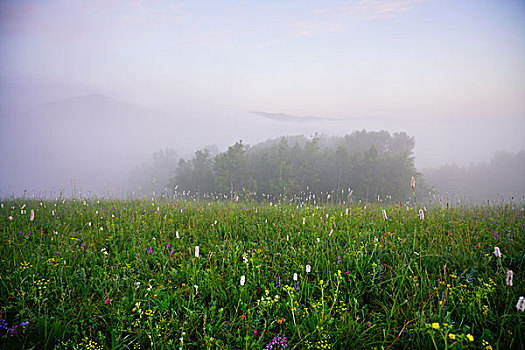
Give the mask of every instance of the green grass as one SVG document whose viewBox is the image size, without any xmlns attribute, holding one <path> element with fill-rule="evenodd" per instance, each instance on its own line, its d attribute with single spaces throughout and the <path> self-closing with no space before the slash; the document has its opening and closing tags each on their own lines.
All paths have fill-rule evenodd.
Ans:
<svg viewBox="0 0 525 350">
<path fill-rule="evenodd" d="M 425 219 L 421 220 L 417 209 L 404 206 L 313 206 L 147 201 L 106 201 L 94 199 L 44 201 L 16 199 L 4 201 L 0 214 L 0 320 L 0 343 L 3 349 L 57 348 L 126 349 L 162 348 L 203 349 L 263 349 L 276 337 L 286 337 L 287 349 L 397 349 L 468 348 L 525 349 L 525 313 L 517 310 L 518 297 L 525 295 L 525 214 L 521 203 L 486 207 L 466 206 L 444 209 L 435 207 L 425 210 Z M 507 286 L 507 270 L 514 271 L 513 286 Z M 495 245 L 501 249 L 500 259 L 493 254 Z M 200 246 L 199 257 L 195 257 L 195 246 Z M 382 209 L 388 214 L 388 221 L 383 218 Z M 245 285 L 240 285 L 241 276 L 245 276 Z"/>
</svg>

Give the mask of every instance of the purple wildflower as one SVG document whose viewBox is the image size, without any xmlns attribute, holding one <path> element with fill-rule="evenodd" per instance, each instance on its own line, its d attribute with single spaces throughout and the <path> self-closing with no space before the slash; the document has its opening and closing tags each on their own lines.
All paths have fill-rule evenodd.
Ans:
<svg viewBox="0 0 525 350">
<path fill-rule="evenodd" d="M 9 329 L 10 335 L 11 337 L 15 335 L 13 334 L 17 334 L 18 332 L 17 327 L 18 329 L 18 325 L 14 325 L 10 328 L 12 329 Z"/>
<path fill-rule="evenodd" d="M 285 349 L 287 346 L 287 342 L 286 344 L 287 338 L 285 337 L 274 337 L 272 341 L 270 341 L 266 347 L 265 346 L 264 350 L 268 350 Z"/>
<path fill-rule="evenodd" d="M 280 283 L 280 277 L 278 274 L 276 282 L 276 287 L 280 288 L 281 284 Z"/>
</svg>

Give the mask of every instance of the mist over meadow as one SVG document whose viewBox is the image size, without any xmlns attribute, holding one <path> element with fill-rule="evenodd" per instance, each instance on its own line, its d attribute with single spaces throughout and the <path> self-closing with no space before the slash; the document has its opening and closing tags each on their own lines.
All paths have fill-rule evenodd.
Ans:
<svg viewBox="0 0 525 350">
<path fill-rule="evenodd" d="M 414 172 L 434 197 L 478 201 L 524 196 L 525 102 L 525 44 L 524 5 L 515 1 L 466 3 L 392 0 L 379 2 L 331 1 L 320 4 L 289 1 L 278 3 L 233 2 L 217 5 L 176 2 L 34 2 L 5 2 L 0 5 L 0 197 L 31 195 L 53 197 L 62 192 L 67 195 L 126 196 L 176 189 L 177 170 L 181 161 L 191 163 L 198 151 L 210 150 L 210 162 L 242 140 L 247 156 L 266 142 L 277 143 L 285 136 L 292 150 L 295 137 L 335 139 L 361 132 L 395 135 L 403 132 L 414 141 L 409 153 Z M 348 159 L 382 145 L 372 140 L 367 149 L 346 148 Z M 358 161 L 353 161 L 344 189 L 357 175 Z M 342 166 L 336 158 L 323 166 L 329 171 Z M 380 162 L 376 175 L 389 170 Z M 269 187 L 261 185 L 251 188 L 258 193 Z M 301 174 L 301 167 L 295 167 L 294 182 Z M 301 189 L 314 185 L 303 181 Z M 378 199 L 370 194 L 362 200 Z M 329 192 L 329 185 L 318 191 Z"/>
</svg>

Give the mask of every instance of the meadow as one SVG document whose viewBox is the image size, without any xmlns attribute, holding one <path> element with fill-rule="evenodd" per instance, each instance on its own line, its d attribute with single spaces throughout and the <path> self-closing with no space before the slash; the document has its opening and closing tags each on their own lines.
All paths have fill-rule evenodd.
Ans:
<svg viewBox="0 0 525 350">
<path fill-rule="evenodd" d="M 513 202 L 482 206 L 466 205 L 436 205 L 425 208 L 414 204 L 318 205 L 312 203 L 276 204 L 150 200 L 106 200 L 94 198 L 42 200 L 25 198 L 2 200 L 0 212 L 0 347 L 4 349 L 381 349 L 525 349 L 525 286 L 525 204 Z"/>
</svg>

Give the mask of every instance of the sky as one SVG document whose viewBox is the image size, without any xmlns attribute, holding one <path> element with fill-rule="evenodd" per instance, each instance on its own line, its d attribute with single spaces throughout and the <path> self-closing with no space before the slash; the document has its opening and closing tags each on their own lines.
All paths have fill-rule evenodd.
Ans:
<svg viewBox="0 0 525 350">
<path fill-rule="evenodd" d="M 166 141 L 164 145 L 187 152 L 214 142 L 223 147 L 241 138 L 255 143 L 280 133 L 295 134 L 308 132 L 349 133 L 356 127 L 408 132 L 416 137 L 416 163 L 423 168 L 449 162 L 464 163 L 487 159 L 497 150 L 519 151 L 525 147 L 525 2 L 518 0 L 385 0 L 309 1 L 305 0 L 225 1 L 2 0 L 0 6 L 0 132 L 12 135 L 16 116 L 14 105 L 26 107 L 96 93 L 139 106 L 175 115 L 173 127 L 190 119 L 212 125 L 216 140 L 196 131 L 191 146 Z M 288 125 L 267 127 L 273 132 L 250 132 L 250 121 L 257 117 L 252 111 L 340 119 L 339 125 L 312 125 L 307 129 Z M 243 134 L 233 132 L 241 121 Z M 17 167 L 9 160 L 3 166 Z M 253 128 L 262 127 L 257 120 Z"/>
</svg>

